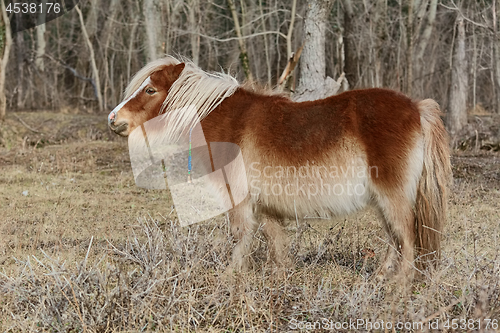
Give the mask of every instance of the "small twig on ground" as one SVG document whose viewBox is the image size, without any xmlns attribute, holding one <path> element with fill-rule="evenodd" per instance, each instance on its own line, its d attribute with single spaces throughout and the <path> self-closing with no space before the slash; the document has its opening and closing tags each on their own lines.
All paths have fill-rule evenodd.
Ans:
<svg viewBox="0 0 500 333">
<path fill-rule="evenodd" d="M 39 131 L 34 129 L 31 127 L 19 117 L 17 115 L 13 114 L 15 118 L 17 118 L 26 128 L 35 133 L 43 134 L 43 133 Z"/>
</svg>

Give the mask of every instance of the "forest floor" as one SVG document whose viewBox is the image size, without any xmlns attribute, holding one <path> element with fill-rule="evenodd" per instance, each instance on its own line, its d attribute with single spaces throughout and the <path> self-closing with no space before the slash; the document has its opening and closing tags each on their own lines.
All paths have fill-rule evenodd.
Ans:
<svg viewBox="0 0 500 333">
<path fill-rule="evenodd" d="M 448 223 L 444 231 L 442 256 L 438 269 L 426 278 L 415 280 L 409 290 L 402 290 L 397 283 L 377 284 L 370 278 L 386 252 L 385 236 L 376 214 L 370 208 L 347 218 L 327 220 L 311 219 L 299 239 L 295 221 L 287 223 L 287 231 L 294 245 L 293 266 L 279 269 L 268 259 L 266 240 L 257 234 L 253 256 L 254 268 L 245 274 L 227 270 L 233 245 L 225 215 L 187 227 L 179 227 L 170 195 L 167 191 L 141 189 L 135 186 L 126 140 L 111 133 L 106 126 L 106 115 L 39 112 L 9 113 L 1 129 L 0 170 L 0 332 L 43 332 L 202 331 L 213 332 L 312 331 L 336 329 L 342 331 L 485 331 L 496 331 L 500 324 L 500 152 L 478 151 L 454 152 L 452 158 L 454 181 L 451 191 Z"/>
</svg>

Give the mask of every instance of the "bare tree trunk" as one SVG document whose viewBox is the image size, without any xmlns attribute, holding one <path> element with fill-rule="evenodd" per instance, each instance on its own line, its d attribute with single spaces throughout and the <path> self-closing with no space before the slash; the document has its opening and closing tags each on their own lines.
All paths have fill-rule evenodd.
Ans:
<svg viewBox="0 0 500 333">
<path fill-rule="evenodd" d="M 291 12 L 291 17 L 287 35 L 286 37 L 287 47 L 287 57 L 289 60 L 287 65 L 282 75 L 279 79 L 278 84 L 279 90 L 282 91 L 287 85 L 293 92 L 294 75 L 294 71 L 295 67 L 298 62 L 302 48 L 295 54 L 293 54 L 292 49 L 292 37 L 296 12 L 296 0 L 293 0 Z"/>
<path fill-rule="evenodd" d="M 85 7 L 88 8 L 88 12 L 86 16 L 85 27 L 90 40 L 92 40 L 97 33 L 98 32 L 98 28 L 99 6 L 99 2 L 102 0 L 90 0 L 90 3 Z"/>
<path fill-rule="evenodd" d="M 103 102 L 100 85 L 100 81 L 99 74 L 96 63 L 95 58 L 94 50 L 88 34 L 86 29 L 82 13 L 77 4 L 75 8 L 78 14 L 82 28 L 82 32 L 85 40 L 89 49 L 91 66 L 92 68 L 93 75 L 95 87 L 95 94 L 97 98 L 99 111 L 103 111 L 104 105 L 103 107 Z"/>
<path fill-rule="evenodd" d="M 5 118 L 6 110 L 5 82 L 5 74 L 10 52 L 12 41 L 11 31 L 9 19 L 8 19 L 5 7 L 5 4 L 2 0 L 0 6 L 1 11 L 0 22 L 0 88 L 0 122 Z"/>
<path fill-rule="evenodd" d="M 326 70 L 325 40 L 326 32 L 326 25 L 333 2 L 326 0 L 312 0 L 308 2 L 308 7 L 304 22 L 304 45 L 300 61 L 300 76 L 299 85 L 294 96 L 295 101 L 313 100 L 323 98 L 327 96 L 335 94 L 341 85 L 328 76 L 325 80 Z"/>
<path fill-rule="evenodd" d="M 497 13 L 496 4 L 497 0 L 493 0 L 492 10 L 493 22 L 493 37 L 492 35 L 493 43 L 493 53 L 494 71 L 494 75 L 495 79 L 494 80 L 496 100 L 496 112 L 500 115 L 500 45 L 499 47 L 500 41 L 500 34 L 498 30 L 497 21 Z"/>
<path fill-rule="evenodd" d="M 448 129 L 452 135 L 460 131 L 467 122 L 467 108 L 468 86 L 468 63 L 466 55 L 465 36 L 465 30 L 463 18 L 460 15 L 457 19 L 457 31 L 451 76 L 451 82 L 449 94 L 449 100 L 448 113 L 446 119 L 446 124 Z"/>
<path fill-rule="evenodd" d="M 41 24 L 36 27 L 37 44 L 35 64 L 39 72 L 44 72 L 44 59 L 46 47 L 45 34 L 46 29 L 45 28 L 45 24 Z"/>
<path fill-rule="evenodd" d="M 375 4 L 370 7 L 365 2 L 365 12 L 369 12 L 371 13 L 369 21 L 369 37 L 370 44 L 368 48 L 369 58 L 368 69 L 360 71 L 369 74 L 359 80 L 364 86 L 379 87 L 383 86 L 382 77 L 382 60 L 384 53 L 384 40 L 386 39 L 387 31 L 386 33 L 387 25 L 386 19 L 387 11 L 387 0 L 376 0 Z"/>
<path fill-rule="evenodd" d="M 140 8 L 137 2 L 134 7 L 131 4 L 128 15 L 132 18 L 132 27 L 129 33 L 128 44 L 127 54 L 126 75 L 126 79 L 127 83 L 130 79 L 132 74 L 131 72 L 132 68 L 132 57 L 136 38 L 136 34 L 138 29 L 140 16 Z"/>
<path fill-rule="evenodd" d="M 344 70 L 347 81 L 350 87 L 353 88 L 359 83 L 357 56 L 356 48 L 354 40 L 353 35 L 355 31 L 354 20 L 354 13 L 352 4 L 352 0 L 343 0 L 344 10 L 344 32 L 343 36 L 344 44 Z"/>
<path fill-rule="evenodd" d="M 200 23 L 198 18 L 200 14 L 200 5 L 199 0 L 190 0 L 188 8 L 188 18 L 190 34 L 190 39 L 192 60 L 197 66 L 199 62 L 200 48 Z"/>
<path fill-rule="evenodd" d="M 160 17 L 161 13 L 159 4 L 157 0 L 144 0 L 143 7 L 145 23 L 146 33 L 146 44 L 147 42 L 146 50 L 148 61 L 156 60 L 161 52 L 161 43 L 160 45 L 161 37 L 161 19 Z"/>
<path fill-rule="evenodd" d="M 264 43 L 264 47 L 267 72 L 267 83 L 269 87 L 272 85 L 272 72 L 270 57 L 269 53 L 268 38 L 266 34 L 263 35 Z M 265 33 L 266 29 L 266 25 L 262 3 L 262 0 L 260 0 L 259 3 L 259 9 L 261 17 L 262 24 L 262 28 Z"/>
<path fill-rule="evenodd" d="M 18 32 L 15 37 L 15 44 L 17 68 L 17 79 L 16 92 L 17 96 L 16 101 L 16 106 L 18 110 L 24 108 L 24 58 L 25 54 L 24 45 L 23 34 L 22 32 Z"/>
<path fill-rule="evenodd" d="M 113 71 L 110 75 L 110 65 L 108 57 L 109 45 L 111 41 L 111 35 L 113 23 L 115 22 L 118 10 L 119 0 L 111 0 L 109 8 L 109 15 L 104 27 L 102 35 L 104 41 L 104 45 L 102 49 L 104 53 L 103 57 L 104 77 L 103 103 L 104 107 L 108 104 L 108 86 L 110 91 L 111 104 L 114 105 L 116 104 L 115 97 L 115 85 L 113 81 Z"/>
<path fill-rule="evenodd" d="M 423 57 L 427 46 L 429 41 L 432 34 L 433 29 L 436 16 L 438 0 L 431 0 L 431 1 L 427 17 L 427 23 L 421 36 L 420 41 L 417 47 L 416 60 L 418 62 L 422 62 Z M 421 65 L 421 63 L 418 64 Z"/>
<path fill-rule="evenodd" d="M 47 88 L 44 79 L 44 70 L 45 72 L 44 60 L 46 49 L 46 44 L 45 35 L 46 27 L 45 23 L 46 19 L 46 5 L 45 7 L 46 0 L 43 0 L 42 2 L 44 10 L 42 10 L 38 17 L 38 25 L 36 28 L 36 54 L 35 63 L 36 69 L 38 73 L 34 78 L 36 86 L 38 87 L 36 97 L 38 106 L 43 105 L 45 108 L 48 104 L 48 99 Z"/>
<path fill-rule="evenodd" d="M 132 28 L 130 33 L 128 49 L 127 56 L 127 81 L 129 81 L 131 77 L 131 66 L 133 49 L 135 38 L 136 33 L 139 23 L 138 24 L 139 19 L 138 14 L 133 18 Z"/>
<path fill-rule="evenodd" d="M 412 94 L 413 86 L 413 49 L 414 35 L 413 37 L 414 31 L 413 23 L 414 9 L 414 0 L 409 0 L 408 16 L 407 21 L 407 43 L 406 58 L 407 64 L 406 65 L 407 71 L 407 78 L 406 93 L 410 95 Z"/>
<path fill-rule="evenodd" d="M 478 57 L 478 44 L 475 25 L 472 26 L 473 53 L 472 64 L 471 63 L 472 75 L 473 83 L 472 85 L 473 89 L 472 102 L 472 106 L 475 107 L 477 103 L 476 99 L 477 85 L 478 63 L 477 65 Z"/>
<path fill-rule="evenodd" d="M 428 63 L 424 59 L 424 55 L 428 44 L 432 35 L 435 20 L 436 16 L 437 6 L 438 0 L 431 0 L 428 15 L 424 15 L 427 17 L 427 22 L 421 36 L 420 36 L 418 45 L 416 47 L 416 55 L 414 60 L 415 66 L 415 72 L 418 78 L 423 77 L 425 73 L 421 70 L 426 67 L 425 64 Z M 423 93 L 423 89 L 420 84 L 420 89 L 419 94 Z M 420 16 L 418 20 L 421 20 Z M 419 22 L 422 23 L 422 21 Z"/>
<path fill-rule="evenodd" d="M 228 0 L 228 4 L 231 11 L 234 22 L 236 34 L 237 34 L 240 52 L 240 59 L 246 79 L 253 82 L 253 76 L 251 72 L 249 63 L 248 54 L 245 42 L 242 37 L 241 27 L 240 26 L 238 17 L 235 6 L 233 0 Z"/>
<path fill-rule="evenodd" d="M 104 41 L 104 46 L 103 48 L 106 52 L 110 42 L 113 30 L 113 24 L 115 23 L 118 11 L 118 8 L 120 4 L 120 0 L 111 0 L 107 16 L 107 19 L 104 25 L 104 28 L 101 36 Z"/>
<path fill-rule="evenodd" d="M 287 43 L 287 58 L 289 59 L 292 55 L 292 37 L 296 12 L 296 8 L 297 0 L 293 0 L 292 5 L 290 23 L 286 39 Z"/>
<path fill-rule="evenodd" d="M 179 21 L 181 17 L 180 13 L 184 5 L 184 0 L 166 0 L 166 16 L 165 41 L 165 52 L 170 53 L 176 43 L 179 34 L 176 30 L 180 25 Z"/>
</svg>

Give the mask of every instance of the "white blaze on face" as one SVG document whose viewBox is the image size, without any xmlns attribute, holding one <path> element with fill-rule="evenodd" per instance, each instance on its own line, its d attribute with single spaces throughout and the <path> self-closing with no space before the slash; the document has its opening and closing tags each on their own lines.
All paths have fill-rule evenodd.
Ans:
<svg viewBox="0 0 500 333">
<path fill-rule="evenodd" d="M 117 106 L 112 110 L 108 117 L 109 121 L 115 119 L 118 111 L 132 99 L 136 97 L 147 85 L 152 83 L 152 82 L 149 76 L 134 93 L 128 98 L 123 101 Z"/>
</svg>

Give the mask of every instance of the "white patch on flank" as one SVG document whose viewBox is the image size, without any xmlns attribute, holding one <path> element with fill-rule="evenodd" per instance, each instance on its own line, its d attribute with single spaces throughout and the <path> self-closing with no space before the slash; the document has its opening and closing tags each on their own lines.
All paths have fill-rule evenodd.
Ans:
<svg viewBox="0 0 500 333">
<path fill-rule="evenodd" d="M 424 147 L 423 136 L 420 135 L 415 141 L 414 146 L 409 153 L 407 161 L 408 165 L 406 171 L 407 169 L 407 179 L 405 188 L 405 192 L 407 199 L 411 202 L 412 206 L 415 204 L 418 184 L 422 176 L 424 155 Z"/>
</svg>

